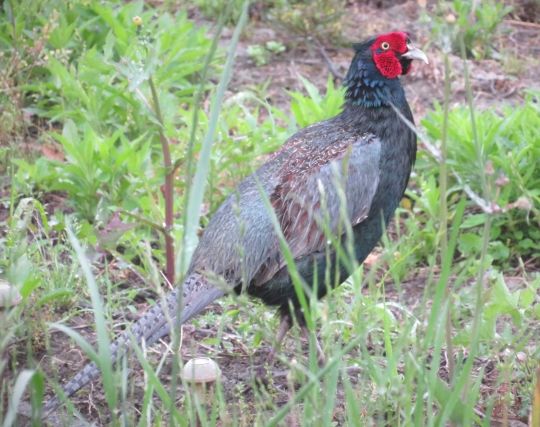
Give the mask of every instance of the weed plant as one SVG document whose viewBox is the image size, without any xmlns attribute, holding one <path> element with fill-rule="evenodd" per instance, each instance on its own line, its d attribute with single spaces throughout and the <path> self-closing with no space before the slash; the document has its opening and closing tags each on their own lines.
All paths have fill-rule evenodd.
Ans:
<svg viewBox="0 0 540 427">
<path fill-rule="evenodd" d="M 479 2 L 472 0 L 439 0 L 436 5 L 435 14 L 424 14 L 423 20 L 431 24 L 433 39 L 450 48 L 454 53 L 460 55 L 461 51 L 460 44 L 463 40 L 467 58 L 482 59 L 499 56 L 495 47 L 500 25 L 505 17 L 512 11 L 512 7 L 494 0 L 490 0 Z"/>
</svg>

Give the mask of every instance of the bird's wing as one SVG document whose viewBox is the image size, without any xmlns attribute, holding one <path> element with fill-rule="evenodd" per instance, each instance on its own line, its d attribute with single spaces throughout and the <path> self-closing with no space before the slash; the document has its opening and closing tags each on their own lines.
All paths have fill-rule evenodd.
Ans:
<svg viewBox="0 0 540 427">
<path fill-rule="evenodd" d="M 371 134 L 344 137 L 333 143 L 317 149 L 305 144 L 300 145 L 291 151 L 289 160 L 284 163 L 279 173 L 280 179 L 279 183 L 270 194 L 270 201 L 278 218 L 284 236 L 295 259 L 324 249 L 327 239 L 324 229 L 325 225 L 333 233 L 343 234 L 343 215 L 345 211 L 352 226 L 362 222 L 368 215 L 379 181 L 379 163 L 381 152 L 381 140 Z M 256 285 L 262 285 L 286 264 L 281 255 L 276 253 L 271 255 L 253 278 Z"/>
</svg>

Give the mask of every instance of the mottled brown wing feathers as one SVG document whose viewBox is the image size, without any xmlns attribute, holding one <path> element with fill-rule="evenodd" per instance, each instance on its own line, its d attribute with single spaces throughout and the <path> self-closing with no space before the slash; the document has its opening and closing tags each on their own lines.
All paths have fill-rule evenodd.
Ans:
<svg viewBox="0 0 540 427">
<path fill-rule="evenodd" d="M 314 252 L 324 249 L 326 238 L 321 222 L 325 216 L 332 219 L 329 225 L 332 231 L 338 231 L 340 200 L 337 187 L 339 181 L 347 195 L 349 218 L 353 226 L 362 221 L 367 215 L 378 181 L 378 160 L 380 152 L 380 141 L 370 134 L 360 136 L 356 135 L 344 138 L 337 142 L 320 148 L 315 148 L 307 144 L 295 144 L 294 149 L 290 151 L 289 158 L 283 162 L 280 174 L 281 180 L 269 197 L 272 206 L 277 216 L 284 236 L 295 259 Z M 271 258 L 263 265 L 254 279 L 255 284 L 263 284 L 285 265 L 281 256 Z M 321 189 L 325 196 L 321 198 Z"/>
</svg>

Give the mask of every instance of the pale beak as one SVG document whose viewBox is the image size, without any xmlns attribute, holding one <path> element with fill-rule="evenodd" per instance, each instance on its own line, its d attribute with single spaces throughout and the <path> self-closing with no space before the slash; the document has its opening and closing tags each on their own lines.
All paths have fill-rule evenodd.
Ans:
<svg viewBox="0 0 540 427">
<path fill-rule="evenodd" d="M 412 45 L 407 45 L 408 51 L 400 56 L 413 60 L 416 59 L 421 60 L 427 64 L 429 64 L 428 58 L 427 57 L 425 53 L 421 50 L 417 48 Z"/>
</svg>

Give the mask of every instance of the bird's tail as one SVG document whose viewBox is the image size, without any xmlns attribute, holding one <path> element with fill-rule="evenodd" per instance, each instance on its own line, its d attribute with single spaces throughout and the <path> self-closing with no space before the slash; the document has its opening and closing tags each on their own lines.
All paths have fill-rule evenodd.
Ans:
<svg viewBox="0 0 540 427">
<path fill-rule="evenodd" d="M 188 276 L 181 288 L 176 288 L 167 295 L 164 302 L 157 304 L 147 311 L 140 319 L 124 332 L 111 344 L 110 351 L 112 362 L 116 361 L 129 347 L 132 336 L 139 346 L 144 339 L 148 347 L 154 343 L 160 338 L 169 334 L 171 326 L 175 320 L 178 313 L 178 292 L 182 290 L 182 306 L 180 323 L 184 323 L 199 313 L 209 304 L 223 295 L 224 291 L 213 286 L 200 274 L 195 273 Z M 63 386 L 64 395 L 67 399 L 100 375 L 100 369 L 93 362 L 88 364 L 73 377 L 68 383 Z M 49 414 L 61 405 L 59 397 L 53 397 L 44 404 L 44 415 Z"/>
</svg>

